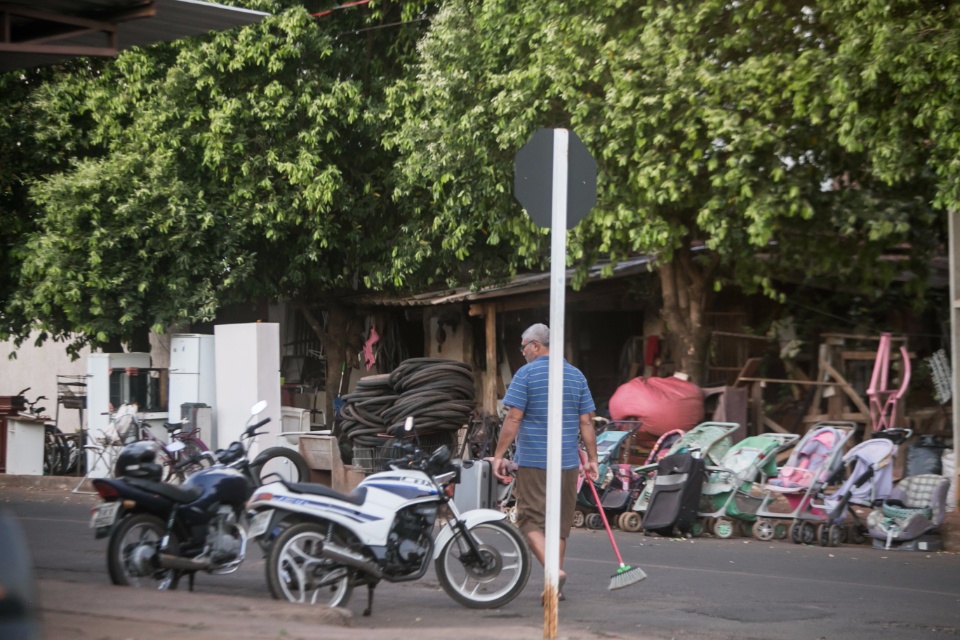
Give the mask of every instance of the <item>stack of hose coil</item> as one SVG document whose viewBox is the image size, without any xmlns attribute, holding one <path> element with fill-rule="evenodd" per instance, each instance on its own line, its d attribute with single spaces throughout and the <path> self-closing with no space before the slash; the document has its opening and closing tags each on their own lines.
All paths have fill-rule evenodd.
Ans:
<svg viewBox="0 0 960 640">
<path fill-rule="evenodd" d="M 430 358 L 413 358 L 404 361 L 390 374 L 370 376 L 360 380 L 354 391 L 343 398 L 342 419 L 338 430 L 342 459 L 371 472 L 383 467 L 379 450 L 390 441 L 389 435 L 398 438 L 411 437 L 403 431 L 406 418 L 413 417 L 415 430 L 423 450 L 444 444 L 454 446 L 456 432 L 467 423 L 475 405 L 475 390 L 472 369 L 469 364 L 446 359 Z"/>
<path fill-rule="evenodd" d="M 383 412 L 383 418 L 389 422 L 388 433 L 395 436 L 402 436 L 405 419 L 409 416 L 413 417 L 416 432 L 457 431 L 469 421 L 469 417 L 475 406 L 475 385 L 471 366 L 465 363 L 446 359 L 428 358 L 414 358 L 403 361 L 390 375 L 390 381 L 398 396 L 391 406 Z"/>
</svg>

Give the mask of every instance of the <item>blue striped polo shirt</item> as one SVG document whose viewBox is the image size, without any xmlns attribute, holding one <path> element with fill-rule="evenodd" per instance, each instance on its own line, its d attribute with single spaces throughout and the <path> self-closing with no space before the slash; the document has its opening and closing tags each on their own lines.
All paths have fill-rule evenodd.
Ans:
<svg viewBox="0 0 960 640">
<path fill-rule="evenodd" d="M 540 356 L 517 371 L 510 384 L 503 401 L 505 406 L 519 409 L 524 412 L 516 441 L 516 453 L 513 460 L 520 466 L 545 469 L 547 465 L 547 434 L 548 412 L 549 356 Z M 563 365 L 562 446 L 562 470 L 577 468 L 580 464 L 578 450 L 579 416 L 595 411 L 595 406 L 585 378 L 581 372 L 564 360 Z"/>
</svg>

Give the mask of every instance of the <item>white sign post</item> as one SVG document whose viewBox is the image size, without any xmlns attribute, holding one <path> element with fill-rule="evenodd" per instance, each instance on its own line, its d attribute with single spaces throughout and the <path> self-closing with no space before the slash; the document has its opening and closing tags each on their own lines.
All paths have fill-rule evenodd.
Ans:
<svg viewBox="0 0 960 640">
<path fill-rule="evenodd" d="M 544 638 L 553 639 L 557 636 L 560 539 L 563 377 L 565 291 L 566 281 L 566 229 L 574 227 L 585 215 L 596 201 L 596 164 L 581 141 L 565 129 L 539 130 L 534 138 L 518 152 L 516 162 L 515 191 L 518 199 L 538 225 L 545 226 L 545 196 L 549 194 L 549 227 L 551 231 L 550 314 L 550 343 L 551 355 L 549 360 L 545 546 L 544 567 L 545 579 Z M 547 159 L 551 161 L 552 171 L 545 177 L 541 165 Z M 577 207 L 568 213 L 568 200 L 576 200 Z M 576 168 L 571 176 L 572 157 L 576 160 Z M 552 147 L 552 154 L 548 157 L 542 152 Z M 544 178 L 549 179 L 549 192 L 545 189 Z"/>
</svg>

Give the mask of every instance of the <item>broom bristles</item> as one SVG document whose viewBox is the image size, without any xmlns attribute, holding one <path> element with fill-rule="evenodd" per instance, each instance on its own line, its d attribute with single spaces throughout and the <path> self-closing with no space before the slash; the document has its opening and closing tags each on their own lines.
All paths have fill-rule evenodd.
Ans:
<svg viewBox="0 0 960 640">
<path fill-rule="evenodd" d="M 643 580 L 647 577 L 644 571 L 638 567 L 632 567 L 628 565 L 623 565 L 612 575 L 608 589 L 613 590 L 623 588 L 639 582 Z"/>
</svg>

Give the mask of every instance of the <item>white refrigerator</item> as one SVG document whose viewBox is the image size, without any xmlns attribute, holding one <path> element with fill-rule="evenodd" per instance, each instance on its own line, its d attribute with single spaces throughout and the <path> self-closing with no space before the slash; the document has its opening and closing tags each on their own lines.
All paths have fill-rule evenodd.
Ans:
<svg viewBox="0 0 960 640">
<path fill-rule="evenodd" d="M 216 411 L 216 381 L 215 336 L 199 334 L 173 334 L 171 338 L 169 376 L 168 406 L 169 420 L 173 422 L 181 419 L 181 408 L 184 403 L 195 404 L 202 403 L 212 408 L 210 424 L 205 421 L 199 424 L 201 430 L 200 437 L 211 450 L 217 448 L 216 435 L 217 416 Z"/>
</svg>

